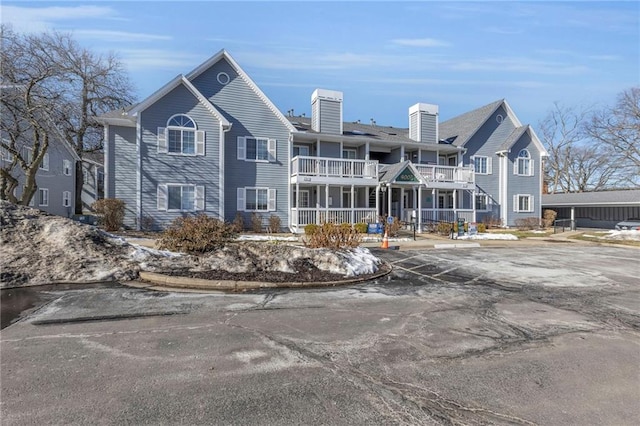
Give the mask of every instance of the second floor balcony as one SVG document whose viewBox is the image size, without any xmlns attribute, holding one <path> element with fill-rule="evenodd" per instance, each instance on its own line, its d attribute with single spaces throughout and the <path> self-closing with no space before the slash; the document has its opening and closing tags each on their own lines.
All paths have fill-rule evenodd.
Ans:
<svg viewBox="0 0 640 426">
<path fill-rule="evenodd" d="M 443 166 L 439 165 L 414 164 L 415 168 L 419 171 L 421 175 L 427 182 L 427 187 L 433 188 L 450 189 L 467 189 L 471 187 L 475 184 L 474 171 L 472 167 Z"/>
<path fill-rule="evenodd" d="M 304 156 L 296 156 L 291 161 L 291 183 L 320 184 L 361 185 L 377 185 L 378 181 L 378 162 L 372 160 L 350 159 Z"/>
</svg>

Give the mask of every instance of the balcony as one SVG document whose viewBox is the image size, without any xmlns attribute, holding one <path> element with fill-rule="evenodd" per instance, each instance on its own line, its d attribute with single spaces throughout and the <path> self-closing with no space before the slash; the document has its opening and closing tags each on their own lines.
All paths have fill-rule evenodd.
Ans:
<svg viewBox="0 0 640 426">
<path fill-rule="evenodd" d="M 475 187 L 474 172 L 472 167 L 464 167 L 446 166 L 434 165 L 414 164 L 415 168 L 419 171 L 422 177 L 426 179 L 428 188 L 447 189 L 471 189 Z"/>
<path fill-rule="evenodd" d="M 349 159 L 303 156 L 296 156 L 291 161 L 291 183 L 310 184 L 326 184 L 372 186 L 377 185 L 378 179 L 378 162 L 369 160 Z"/>
</svg>

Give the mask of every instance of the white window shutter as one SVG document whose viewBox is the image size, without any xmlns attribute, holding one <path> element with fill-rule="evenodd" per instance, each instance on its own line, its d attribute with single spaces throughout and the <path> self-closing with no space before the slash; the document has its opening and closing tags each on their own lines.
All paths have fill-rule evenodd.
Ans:
<svg viewBox="0 0 640 426">
<path fill-rule="evenodd" d="M 515 159 L 513 165 L 513 174 L 516 175 L 518 174 L 518 159 Z"/>
<path fill-rule="evenodd" d="M 514 195 L 513 198 L 513 210 L 514 212 L 518 212 L 518 195 Z"/>
<path fill-rule="evenodd" d="M 196 155 L 203 156 L 205 155 L 205 131 L 201 130 L 197 130 L 195 134 L 196 146 Z"/>
<path fill-rule="evenodd" d="M 205 187 L 203 186 L 196 186 L 195 189 L 195 210 L 198 211 L 205 210 Z"/>
<path fill-rule="evenodd" d="M 487 174 L 492 174 L 492 159 L 491 157 L 487 157 Z"/>
<path fill-rule="evenodd" d="M 240 160 L 246 160 L 246 138 L 244 137 L 240 137 L 240 135 L 237 139 L 237 159 Z"/>
<path fill-rule="evenodd" d="M 160 153 L 167 153 L 168 151 L 167 141 L 166 128 L 162 127 L 158 127 L 157 130 L 157 152 Z"/>
<path fill-rule="evenodd" d="M 532 213 L 534 210 L 534 196 L 529 196 L 529 209 Z"/>
<path fill-rule="evenodd" d="M 245 201 L 245 188 L 237 188 L 237 210 L 240 211 L 244 211 L 246 206 Z"/>
<path fill-rule="evenodd" d="M 276 209 L 276 189 L 269 189 L 268 192 L 268 210 L 271 211 L 275 211 Z"/>
<path fill-rule="evenodd" d="M 534 160 L 532 159 L 530 160 L 529 171 L 529 176 L 533 176 L 535 175 L 534 170 Z"/>
<path fill-rule="evenodd" d="M 276 139 L 269 139 L 268 142 L 268 147 L 269 161 L 274 163 L 277 159 L 276 151 L 277 149 L 277 143 Z"/>
<path fill-rule="evenodd" d="M 165 184 L 159 184 L 157 188 L 157 209 L 160 211 L 166 211 L 167 209 L 168 196 L 167 193 L 167 185 Z"/>
</svg>

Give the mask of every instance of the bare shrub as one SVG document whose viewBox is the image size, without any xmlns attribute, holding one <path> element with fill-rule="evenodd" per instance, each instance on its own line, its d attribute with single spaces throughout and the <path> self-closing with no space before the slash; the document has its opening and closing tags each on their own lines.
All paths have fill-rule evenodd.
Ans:
<svg viewBox="0 0 640 426">
<path fill-rule="evenodd" d="M 315 224 L 306 224 L 304 228 L 305 235 L 310 235 L 314 234 L 319 231 L 320 227 L 319 225 Z"/>
<path fill-rule="evenodd" d="M 529 217 L 525 218 L 521 218 L 517 219 L 514 222 L 519 231 L 520 230 L 531 230 L 538 229 L 540 225 L 540 221 L 538 218 L 534 217 Z"/>
<path fill-rule="evenodd" d="M 354 224 L 354 228 L 357 232 L 361 233 L 366 234 L 368 230 L 368 224 L 366 223 L 360 222 L 362 223 L 358 223 Z"/>
<path fill-rule="evenodd" d="M 358 247 L 362 240 L 362 234 L 353 228 L 350 224 L 346 223 L 339 225 L 331 223 L 324 223 L 322 226 L 314 225 L 318 228 L 309 228 L 310 233 L 307 233 L 307 227 L 305 227 L 305 232 L 306 236 L 303 240 L 305 246 L 312 248 L 327 248 L 336 250 L 341 249 Z"/>
<path fill-rule="evenodd" d="M 255 233 L 261 233 L 262 231 L 262 218 L 258 213 L 254 212 L 251 215 L 251 230 Z"/>
<path fill-rule="evenodd" d="M 243 231 L 244 231 L 244 217 L 242 213 L 243 212 L 237 212 L 233 221 L 233 225 L 236 232 L 239 233 Z"/>
<path fill-rule="evenodd" d="M 438 223 L 435 228 L 435 232 L 440 235 L 450 235 L 453 230 L 453 224 L 450 222 L 438 222 Z"/>
<path fill-rule="evenodd" d="M 483 218 L 483 222 L 486 227 L 486 229 L 497 228 L 501 228 L 503 225 L 502 219 L 496 216 L 490 215 L 488 215 Z"/>
<path fill-rule="evenodd" d="M 99 224 L 104 227 L 106 231 L 118 231 L 122 226 L 125 213 L 125 202 L 119 199 L 100 199 L 93 203 L 92 208 L 94 210 L 98 217 Z"/>
<path fill-rule="evenodd" d="M 155 222 L 153 217 L 148 215 L 143 215 L 140 221 L 140 224 L 141 230 L 146 231 L 152 231 L 155 225 Z"/>
<path fill-rule="evenodd" d="M 269 217 L 268 232 L 273 233 L 279 233 L 281 230 L 281 220 L 279 216 L 275 215 L 272 215 Z"/>
<path fill-rule="evenodd" d="M 480 233 L 485 233 L 486 231 L 486 225 L 483 223 L 478 223 L 477 226 L 477 232 Z"/>
<path fill-rule="evenodd" d="M 237 236 L 234 225 L 227 223 L 215 218 L 210 217 L 204 214 L 200 214 L 196 216 L 180 217 L 173 221 L 169 228 L 164 231 L 158 241 L 158 245 L 160 249 L 164 249 L 189 253 L 205 253 L 222 247 Z"/>
<path fill-rule="evenodd" d="M 554 223 L 557 216 L 557 212 L 553 210 L 547 209 L 543 211 L 543 215 L 542 222 L 544 228 L 548 228 L 552 226 L 553 226 Z"/>
</svg>

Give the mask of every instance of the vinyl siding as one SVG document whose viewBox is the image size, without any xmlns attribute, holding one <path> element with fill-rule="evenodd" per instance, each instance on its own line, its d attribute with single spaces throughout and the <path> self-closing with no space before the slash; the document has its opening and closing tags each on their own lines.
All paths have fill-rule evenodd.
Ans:
<svg viewBox="0 0 640 426">
<path fill-rule="evenodd" d="M 418 118 L 419 114 L 420 113 L 416 112 L 410 115 L 409 132 L 409 137 L 415 141 L 419 141 L 418 134 L 418 124 L 419 120 Z"/>
<path fill-rule="evenodd" d="M 123 222 L 124 226 L 134 228 L 137 224 L 136 215 L 137 210 L 136 199 L 137 201 L 136 170 L 137 153 L 136 146 L 136 129 L 128 127 L 109 126 L 109 163 L 113 163 L 112 173 L 110 178 L 113 188 L 110 189 L 110 198 L 114 198 L 122 200 L 125 204 L 125 217 Z"/>
<path fill-rule="evenodd" d="M 489 194 L 492 205 L 487 207 L 494 209 L 490 214 L 496 217 L 500 217 L 500 208 L 507 208 L 508 217 L 511 218 L 513 212 L 512 211 L 511 199 L 502 200 L 502 205 L 498 206 L 499 194 L 499 183 L 500 169 L 499 158 L 495 153 L 500 150 L 502 145 L 515 128 L 515 124 L 509 119 L 505 110 L 501 106 L 494 113 L 474 135 L 465 146 L 467 151 L 464 157 L 464 164 L 472 164 L 470 157 L 475 155 L 484 156 L 491 158 L 493 173 L 490 175 L 475 175 L 476 186 L 483 192 Z M 500 123 L 497 122 L 496 118 L 498 114 L 502 115 L 505 119 Z M 511 170 L 507 170 L 507 174 L 511 174 Z"/>
<path fill-rule="evenodd" d="M 436 144 L 437 142 L 437 115 L 427 114 L 422 113 L 421 116 L 421 142 Z"/>
<path fill-rule="evenodd" d="M 341 102 L 322 99 L 316 99 L 312 104 L 313 120 L 314 126 L 314 130 L 324 133 L 335 134 L 341 134 Z"/>
<path fill-rule="evenodd" d="M 73 156 L 66 147 L 53 141 L 50 145 L 47 151 L 49 158 L 49 166 L 48 170 L 39 169 L 36 176 L 36 183 L 39 188 L 48 189 L 49 195 L 48 202 L 48 206 L 40 206 L 38 200 L 40 191 L 36 190 L 33 200 L 33 207 L 47 212 L 51 214 L 68 217 L 74 214 L 75 175 L 75 160 Z M 63 207 L 63 191 L 71 191 L 71 203 L 70 207 Z M 66 177 L 63 173 L 63 160 L 67 159 L 71 164 L 71 175 Z M 18 187 L 20 191 L 24 183 L 24 175 L 21 168 L 16 167 L 16 176 L 20 182 Z"/>
<path fill-rule="evenodd" d="M 192 81 L 194 85 L 233 125 L 230 131 L 225 134 L 224 168 L 225 220 L 234 220 L 237 210 L 236 200 L 238 187 L 265 187 L 276 189 L 276 198 L 277 208 L 275 212 L 260 213 L 265 225 L 270 215 L 275 214 L 280 217 L 282 226 L 286 227 L 288 223 L 288 165 L 290 158 L 289 129 L 238 74 L 226 60 L 222 59 Z M 237 139 L 240 135 L 276 139 L 276 161 L 269 163 L 250 162 L 237 159 Z M 226 72 L 231 79 L 228 84 L 222 85 L 216 80 L 219 72 Z M 247 224 L 251 213 L 242 213 Z M 207 199 L 211 193 L 208 189 Z"/>
<path fill-rule="evenodd" d="M 214 217 L 218 217 L 219 209 L 219 172 L 220 124 L 218 120 L 184 85 L 180 85 L 141 113 L 141 130 L 142 134 L 141 153 L 142 181 L 141 218 L 153 217 L 155 227 L 164 228 L 183 213 L 177 212 L 159 211 L 157 207 L 157 189 L 159 184 L 189 184 L 205 186 L 205 208 L 203 212 Z M 205 156 L 187 156 L 157 152 L 157 127 L 166 127 L 168 119 L 176 114 L 186 114 L 196 123 L 197 129 L 205 131 Z"/>
<path fill-rule="evenodd" d="M 514 225 L 516 219 L 534 217 L 541 218 L 541 209 L 540 166 L 540 153 L 532 142 L 528 133 L 524 133 L 511 149 L 511 153 L 508 156 L 508 163 L 507 167 L 508 179 L 507 190 L 508 194 L 507 197 L 510 204 L 509 209 L 509 225 Z M 514 164 L 519 152 L 523 149 L 528 149 L 533 161 L 533 176 L 521 176 L 513 174 Z M 513 211 L 513 197 L 517 194 L 529 194 L 533 196 L 534 209 L 533 212 L 525 212 L 519 213 Z"/>
</svg>

